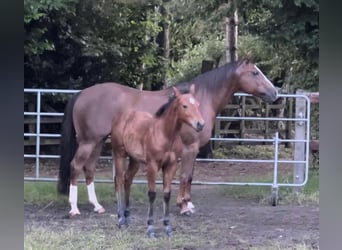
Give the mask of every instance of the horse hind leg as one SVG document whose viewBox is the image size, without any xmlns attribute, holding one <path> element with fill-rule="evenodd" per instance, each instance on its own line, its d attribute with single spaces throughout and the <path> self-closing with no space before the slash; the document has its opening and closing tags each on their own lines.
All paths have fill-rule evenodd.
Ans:
<svg viewBox="0 0 342 250">
<path fill-rule="evenodd" d="M 85 177 L 86 181 L 88 197 L 89 202 L 94 205 L 94 212 L 100 213 L 104 213 L 106 211 L 105 210 L 102 205 L 100 205 L 97 199 L 96 193 L 95 191 L 94 178 L 96 166 L 96 163 L 100 155 L 102 147 L 102 142 L 101 142 L 96 145 L 96 146 L 90 156 L 84 168 Z"/>
<path fill-rule="evenodd" d="M 78 148 L 72 161 L 71 162 L 71 167 L 70 186 L 69 197 L 69 201 L 71 208 L 69 212 L 70 216 L 74 216 L 80 214 L 80 212 L 77 206 L 78 188 L 77 189 L 78 179 L 86 162 L 94 148 L 94 144 L 84 144 L 80 143 Z"/>
<path fill-rule="evenodd" d="M 125 154 L 116 152 L 113 152 L 113 156 L 115 164 L 115 189 L 117 201 L 117 208 L 118 224 L 119 228 L 122 228 L 128 226 L 127 221 L 125 215 L 125 207 L 123 202 L 124 182 L 124 178 L 125 166 L 126 158 Z"/>
<path fill-rule="evenodd" d="M 179 190 L 177 198 L 177 204 L 181 209 L 180 213 L 183 215 L 189 215 L 194 212 L 194 206 L 191 201 L 191 188 L 192 180 L 195 164 L 195 160 L 197 153 L 198 152 L 192 151 L 187 151 L 189 152 L 185 155 L 183 154 L 181 161 L 181 170 L 180 179 Z"/>
<path fill-rule="evenodd" d="M 127 170 L 125 174 L 124 186 L 125 192 L 125 205 L 126 203 L 124 215 L 127 219 L 129 217 L 130 213 L 130 192 L 133 179 L 139 169 L 139 162 L 135 161 L 134 159 L 130 158 L 129 160 L 129 164 Z"/>
</svg>

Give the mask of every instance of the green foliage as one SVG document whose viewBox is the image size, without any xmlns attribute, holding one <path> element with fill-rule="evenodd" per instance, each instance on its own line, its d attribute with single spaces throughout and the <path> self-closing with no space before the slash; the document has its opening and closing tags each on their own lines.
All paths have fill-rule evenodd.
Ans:
<svg viewBox="0 0 342 250">
<path fill-rule="evenodd" d="M 152 5 L 127 4 L 114 1 L 97 2 L 89 0 L 87 1 L 58 1 L 56 6 L 44 5 L 44 1 L 38 7 L 35 1 L 25 1 L 25 28 L 26 32 L 25 51 L 25 87 L 39 87 L 78 88 L 84 88 L 97 82 L 114 81 L 122 82 L 129 85 L 134 86 L 142 82 L 151 84 L 159 76 L 151 76 L 150 71 L 154 71 L 159 66 L 157 52 L 158 48 L 155 39 L 160 30 L 158 25 L 159 15 Z"/>
<path fill-rule="evenodd" d="M 212 40 L 207 40 L 200 43 L 185 51 L 183 56 L 181 60 L 175 61 L 177 60 L 172 60 L 171 64 L 171 68 L 169 71 L 170 83 L 179 82 L 189 80 L 198 75 L 201 70 L 201 64 L 204 58 L 207 60 L 211 60 L 215 61 L 220 60 L 223 55 L 221 51 L 224 51 L 224 40 L 214 39 Z"/>
<path fill-rule="evenodd" d="M 274 78 L 281 78 L 281 84 L 287 83 L 296 88 L 303 88 L 307 90 L 318 91 L 318 21 L 319 7 L 318 0 L 302 0 L 290 1 L 292 0 L 282 1 L 264 0 L 257 3 L 249 1 L 243 1 L 240 7 L 242 13 L 243 21 L 241 27 L 244 33 L 249 34 L 253 37 L 258 37 L 268 45 L 264 47 L 267 52 L 259 54 L 265 66 L 272 69 Z"/>
<path fill-rule="evenodd" d="M 25 87 L 74 88 L 84 88 L 98 82 L 115 81 L 132 87 L 143 83 L 145 89 L 160 89 L 163 84 L 163 75 L 166 71 L 168 84 L 190 79 L 199 73 L 202 60 L 213 60 L 217 65 L 225 62 L 225 29 L 224 18 L 232 14 L 232 1 L 200 1 L 190 0 L 121 1 L 107 0 L 103 1 L 81 0 L 25 0 L 24 5 L 24 17 L 25 39 L 24 43 L 25 63 Z M 238 52 L 240 57 L 248 52 L 252 53 L 254 59 L 272 80 L 279 86 L 289 84 L 295 88 L 300 87 L 309 90 L 318 90 L 318 17 L 319 9 L 318 0 L 264 0 L 255 2 L 244 0 L 238 2 L 239 27 Z M 170 32 L 170 55 L 168 59 L 163 57 L 163 24 L 168 24 Z"/>
</svg>

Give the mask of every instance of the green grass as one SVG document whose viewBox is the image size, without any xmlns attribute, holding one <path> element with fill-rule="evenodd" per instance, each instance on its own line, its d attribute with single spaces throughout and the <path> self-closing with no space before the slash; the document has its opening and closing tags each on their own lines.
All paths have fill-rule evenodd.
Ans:
<svg viewBox="0 0 342 250">
<path fill-rule="evenodd" d="M 57 191 L 55 182 L 24 182 L 24 202 L 28 204 L 44 204 L 49 202 L 64 203 L 68 201 L 68 196 L 58 194 Z M 112 203 L 115 199 L 116 201 L 115 194 L 114 184 L 104 183 L 96 183 L 95 186 L 97 196 L 99 201 L 107 203 Z M 132 185 L 131 194 L 132 199 L 138 202 L 146 202 L 147 198 L 147 189 L 146 185 Z M 78 183 L 78 203 L 83 204 L 88 203 L 87 191 L 85 183 Z"/>
<path fill-rule="evenodd" d="M 306 202 L 310 202 L 315 204 L 319 204 L 319 169 L 309 169 L 309 178 L 307 183 L 304 188 L 302 193 L 295 195 L 292 187 L 279 187 L 279 203 L 293 203 L 302 204 Z M 52 182 L 24 182 L 24 203 L 43 204 L 53 202 L 65 204 L 68 198 L 69 197 L 57 194 L 56 183 Z M 271 187 L 267 186 L 219 186 L 220 193 L 224 196 L 242 199 L 254 199 L 263 202 L 269 202 L 271 195 Z M 112 203 L 116 200 L 114 190 L 114 184 L 102 183 L 96 183 L 96 191 L 98 198 L 101 203 Z M 147 186 L 138 184 L 140 185 L 132 185 L 131 194 L 132 199 L 139 203 L 147 203 Z M 79 183 L 78 198 L 78 204 L 84 204 L 88 203 L 87 191 L 85 183 Z M 244 178 L 243 182 L 272 182 L 273 177 L 271 173 L 266 176 L 263 176 Z M 279 173 L 278 183 L 293 183 L 292 174 L 290 173 Z M 161 192 L 160 187 L 162 185 L 157 185 L 157 192 Z M 175 199 L 174 195 L 171 199 Z M 176 192 L 175 187 L 173 192 Z"/>
<path fill-rule="evenodd" d="M 193 235 L 175 234 L 170 238 L 163 236 L 153 239 L 148 238 L 145 234 L 140 237 L 127 231 L 117 230 L 113 229 L 110 235 L 103 230 L 99 229 L 91 232 L 86 232 L 72 228 L 59 232 L 52 231 L 41 228 L 37 228 L 25 234 L 24 241 L 24 250 L 31 250 L 60 249 L 68 250 L 77 249 L 92 250 L 99 249 L 103 250 L 107 249 L 116 250 L 141 249 L 151 250 L 156 249 L 194 249 L 198 244 L 202 244 L 204 240 Z"/>
<path fill-rule="evenodd" d="M 226 159 L 228 158 L 232 159 L 236 158 L 251 159 L 274 159 L 274 145 L 233 145 L 235 146 L 230 145 L 228 146 L 223 143 L 222 142 L 222 146 L 214 150 L 213 154 L 215 158 L 222 158 Z M 285 148 L 282 144 L 279 148 L 279 153 L 278 158 L 291 158 L 293 149 L 289 148 Z"/>
<path fill-rule="evenodd" d="M 295 250 L 313 250 L 318 248 L 310 247 L 312 246 L 308 246 L 304 243 L 300 244 L 293 245 L 295 246 L 287 247 L 282 246 L 278 243 L 269 243 L 271 244 L 267 246 L 253 247 L 249 248 L 249 250 Z"/>
<path fill-rule="evenodd" d="M 293 192 L 293 188 L 289 187 L 279 187 L 278 192 L 279 200 L 279 204 L 295 203 L 300 204 L 308 203 L 319 204 L 319 177 L 317 169 L 309 169 L 309 176 L 307 184 L 305 185 L 302 193 L 296 194 Z M 220 191 L 223 196 L 231 197 L 239 199 L 254 199 L 260 201 L 261 203 L 270 202 L 271 200 L 271 186 L 221 186 Z M 271 183 L 273 179 L 273 175 L 269 174 L 266 176 L 243 178 L 243 182 L 264 182 Z M 278 178 L 278 183 L 293 183 L 293 179 L 292 174 L 288 173 L 279 173 Z"/>
<path fill-rule="evenodd" d="M 303 187 L 303 193 L 295 194 L 292 187 L 280 187 L 278 191 L 279 201 L 280 204 L 289 203 L 293 203 L 302 204 L 308 202 L 318 204 L 319 202 L 319 187 L 318 162 L 313 162 L 313 166 L 309 171 L 309 176 L 307 184 Z M 235 159 L 233 158 L 252 159 L 274 159 L 274 145 L 256 145 L 252 146 L 244 145 L 233 145 L 235 146 L 220 147 L 213 152 L 215 158 L 228 158 Z M 222 195 L 236 198 L 255 199 L 261 202 L 271 202 L 271 186 L 220 186 Z M 265 182 L 269 183 L 273 182 L 273 172 L 265 176 L 261 176 L 257 177 L 251 176 L 242 180 L 237 179 L 234 181 L 251 182 Z M 285 148 L 282 144 L 279 149 L 279 159 L 292 159 L 292 148 Z M 278 172 L 278 183 L 293 183 L 293 178 L 292 173 L 284 173 Z"/>
</svg>

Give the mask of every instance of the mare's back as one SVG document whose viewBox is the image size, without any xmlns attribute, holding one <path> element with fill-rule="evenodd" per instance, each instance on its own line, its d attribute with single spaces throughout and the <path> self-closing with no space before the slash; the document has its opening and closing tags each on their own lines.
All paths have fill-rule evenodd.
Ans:
<svg viewBox="0 0 342 250">
<path fill-rule="evenodd" d="M 150 113 L 154 113 L 158 107 L 168 99 L 169 91 L 164 90 L 160 91 L 142 91 L 122 85 L 114 83 L 103 83 L 101 84 L 97 84 L 83 90 L 76 102 L 74 108 L 74 117 L 75 127 L 78 133 L 82 133 L 83 138 L 95 135 L 102 137 L 108 135 L 111 130 L 111 125 L 113 118 L 118 119 L 120 114 L 131 108 L 137 110 L 146 111 Z"/>
</svg>

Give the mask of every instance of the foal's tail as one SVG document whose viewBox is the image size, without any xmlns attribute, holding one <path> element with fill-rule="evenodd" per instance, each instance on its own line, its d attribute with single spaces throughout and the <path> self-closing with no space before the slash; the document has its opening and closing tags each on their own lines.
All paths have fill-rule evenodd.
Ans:
<svg viewBox="0 0 342 250">
<path fill-rule="evenodd" d="M 60 146 L 60 160 L 59 175 L 57 189 L 60 194 L 68 195 L 69 191 L 70 177 L 71 170 L 70 163 L 78 147 L 76 139 L 76 134 L 74 125 L 73 120 L 73 108 L 76 101 L 80 93 L 80 92 L 71 97 L 71 98 L 68 102 L 64 111 L 64 115 L 62 125 L 61 137 Z"/>
</svg>

